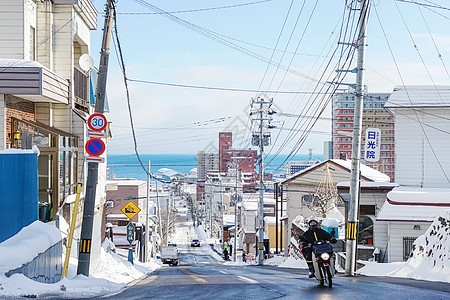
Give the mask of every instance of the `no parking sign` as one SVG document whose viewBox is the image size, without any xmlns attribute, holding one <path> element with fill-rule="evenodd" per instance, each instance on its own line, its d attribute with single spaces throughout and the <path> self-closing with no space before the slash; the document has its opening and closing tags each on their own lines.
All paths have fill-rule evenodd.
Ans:
<svg viewBox="0 0 450 300">
<path fill-rule="evenodd" d="M 100 139 L 95 138 L 88 140 L 85 146 L 85 149 L 88 154 L 92 156 L 99 156 L 104 153 L 105 149 L 105 145 L 103 141 Z"/>
</svg>

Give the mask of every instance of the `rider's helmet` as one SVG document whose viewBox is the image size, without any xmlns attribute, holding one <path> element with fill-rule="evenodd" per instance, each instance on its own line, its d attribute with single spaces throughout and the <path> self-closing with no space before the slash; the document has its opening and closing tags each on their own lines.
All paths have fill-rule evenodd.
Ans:
<svg viewBox="0 0 450 300">
<path fill-rule="evenodd" d="M 314 229 L 318 228 L 318 226 L 319 222 L 317 218 L 313 217 L 312 217 L 308 220 L 308 224 L 310 229 Z"/>
</svg>

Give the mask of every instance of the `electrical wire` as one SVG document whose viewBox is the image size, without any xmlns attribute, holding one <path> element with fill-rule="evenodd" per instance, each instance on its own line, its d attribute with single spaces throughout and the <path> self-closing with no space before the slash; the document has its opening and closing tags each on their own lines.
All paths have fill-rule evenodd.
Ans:
<svg viewBox="0 0 450 300">
<path fill-rule="evenodd" d="M 379 17 L 377 10 L 375 6 L 375 12 L 384 36 L 390 52 L 392 58 L 396 67 L 397 71 L 398 74 L 402 82 L 402 84 L 405 90 L 405 92 L 412 106 L 414 106 L 413 104 L 401 72 L 398 65 L 394 55 L 382 23 Z M 426 133 L 423 125 L 418 116 L 417 110 L 413 110 L 416 116 L 416 118 L 421 128 L 423 134 L 439 166 L 447 181 L 450 183 L 450 179 L 447 175 L 429 139 L 427 134 Z"/>
<path fill-rule="evenodd" d="M 168 13 L 175 14 L 183 13 L 200 12 L 206 11 L 219 10 L 233 8 L 247 6 L 269 2 L 274 1 L 272 0 L 264 0 L 260 1 L 252 2 L 223 6 L 206 8 L 195 9 L 185 10 L 172 11 Z M 126 15 L 146 15 L 163 14 L 160 12 L 156 12 L 152 13 L 146 12 L 148 13 L 142 12 L 123 12 L 117 14 Z"/>
</svg>

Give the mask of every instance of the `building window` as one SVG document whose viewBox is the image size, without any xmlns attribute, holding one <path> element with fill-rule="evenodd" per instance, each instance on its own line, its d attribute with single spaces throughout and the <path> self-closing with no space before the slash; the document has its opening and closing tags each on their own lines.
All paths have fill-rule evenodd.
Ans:
<svg viewBox="0 0 450 300">
<path fill-rule="evenodd" d="M 30 27 L 30 60 L 36 60 L 36 54 L 35 50 L 36 48 L 35 39 L 36 41 L 35 32 L 35 28 L 31 26 Z"/>
</svg>

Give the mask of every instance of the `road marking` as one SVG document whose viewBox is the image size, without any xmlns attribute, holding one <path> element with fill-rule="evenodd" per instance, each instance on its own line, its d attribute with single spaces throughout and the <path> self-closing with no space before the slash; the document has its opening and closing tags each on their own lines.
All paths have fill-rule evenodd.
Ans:
<svg viewBox="0 0 450 300">
<path fill-rule="evenodd" d="M 204 284 L 205 283 L 207 283 L 207 280 L 204 279 L 194 275 L 190 275 L 196 282 Z"/>
<path fill-rule="evenodd" d="M 228 276 L 229 273 L 223 271 L 219 271 L 220 273 L 227 274 Z"/>
<path fill-rule="evenodd" d="M 248 282 L 253 284 L 258 283 L 257 281 L 246 277 L 237 275 L 237 277 Z"/>
</svg>

